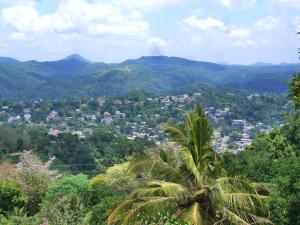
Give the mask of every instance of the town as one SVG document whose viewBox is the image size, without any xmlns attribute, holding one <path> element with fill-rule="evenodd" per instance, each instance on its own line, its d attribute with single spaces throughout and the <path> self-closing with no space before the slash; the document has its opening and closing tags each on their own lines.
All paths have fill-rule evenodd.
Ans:
<svg viewBox="0 0 300 225">
<path fill-rule="evenodd" d="M 115 97 L 102 97 L 76 100 L 72 99 L 57 101 L 45 101 L 41 99 L 35 100 L 28 102 L 16 102 L 12 103 L 5 101 L 1 103 L 0 116 L 0 120 L 1 124 L 15 128 L 21 128 L 26 129 L 33 127 L 40 129 L 52 136 L 57 136 L 62 133 L 69 133 L 76 135 L 80 138 L 85 138 L 93 133 L 94 129 L 101 127 L 107 127 L 114 135 L 123 135 L 132 140 L 138 138 L 151 140 L 158 145 L 164 144 L 169 141 L 168 138 L 161 129 L 161 125 L 165 123 L 176 123 L 182 119 L 184 111 L 192 109 L 195 104 L 201 104 L 214 127 L 214 137 L 213 144 L 217 152 L 231 151 L 235 153 L 242 150 L 251 143 L 255 136 L 261 133 L 267 133 L 272 130 L 272 126 L 282 126 L 283 122 L 281 118 L 282 112 L 287 107 L 287 104 L 278 104 L 281 97 L 267 96 L 255 94 L 242 96 L 237 94 L 227 93 L 229 97 L 228 102 L 222 102 L 220 96 L 216 96 L 213 100 L 210 94 L 204 93 L 197 93 L 172 96 L 167 95 L 161 96 L 152 96 L 146 95 L 141 97 L 140 93 L 136 93 L 131 96 Z M 282 110 L 277 110 L 278 114 L 267 121 L 263 118 L 254 118 L 231 104 L 231 99 L 232 95 L 235 99 L 238 95 L 242 102 L 254 104 L 253 107 L 260 105 L 262 101 L 271 102 L 269 99 L 280 99 L 273 102 Z M 270 115 L 272 109 L 267 105 L 258 110 L 264 110 L 264 116 Z"/>
</svg>

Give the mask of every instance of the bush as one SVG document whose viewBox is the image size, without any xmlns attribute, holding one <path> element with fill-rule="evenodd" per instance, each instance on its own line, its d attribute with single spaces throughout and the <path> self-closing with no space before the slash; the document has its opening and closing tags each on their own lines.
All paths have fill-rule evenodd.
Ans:
<svg viewBox="0 0 300 225">
<path fill-rule="evenodd" d="M 0 212 L 8 212 L 12 211 L 15 207 L 21 208 L 25 206 L 28 200 L 24 193 L 23 192 L 17 184 L 13 183 L 3 183 L 1 184 L 0 185 Z"/>
<path fill-rule="evenodd" d="M 58 196 L 62 196 L 72 194 L 80 196 L 85 196 L 87 192 L 89 184 L 88 176 L 83 174 L 77 174 L 79 175 L 68 176 L 64 177 L 56 183 L 50 185 L 47 191 L 44 199 L 47 201 L 51 201 L 55 200 Z"/>
</svg>

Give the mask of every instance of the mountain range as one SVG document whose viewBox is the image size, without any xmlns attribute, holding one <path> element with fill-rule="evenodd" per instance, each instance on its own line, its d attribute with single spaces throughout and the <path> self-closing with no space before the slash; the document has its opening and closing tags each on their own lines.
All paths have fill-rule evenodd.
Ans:
<svg viewBox="0 0 300 225">
<path fill-rule="evenodd" d="M 70 97 L 74 98 L 81 97 L 120 95 L 135 90 L 142 90 L 146 92 L 157 94 L 177 94 L 195 91 L 218 90 L 224 88 L 232 90 L 244 90 L 254 92 L 282 93 L 287 91 L 287 83 L 295 73 L 300 72 L 300 64 L 277 64 L 258 63 L 247 66 L 243 65 L 228 65 L 206 62 L 194 61 L 182 58 L 161 56 L 148 56 L 113 64 L 92 62 L 76 54 L 57 61 L 48 61 L 44 62 L 34 61 L 21 62 L 11 58 L 4 57 L 0 57 L 0 95 L 2 100 L 8 98 L 22 100 L 35 98 L 54 99 Z"/>
</svg>

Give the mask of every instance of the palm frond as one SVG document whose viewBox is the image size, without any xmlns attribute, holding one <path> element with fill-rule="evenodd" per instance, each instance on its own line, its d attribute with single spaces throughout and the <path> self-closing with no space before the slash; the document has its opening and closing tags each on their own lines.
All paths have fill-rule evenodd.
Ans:
<svg viewBox="0 0 300 225">
<path fill-rule="evenodd" d="M 235 177 L 222 177 L 217 179 L 216 178 L 216 183 L 220 184 L 222 186 L 223 190 L 225 190 L 228 192 L 245 192 L 253 194 L 258 194 L 257 191 L 257 190 L 255 185 L 253 185 L 245 180 Z"/>
<path fill-rule="evenodd" d="M 132 197 L 138 198 L 149 197 L 156 197 L 160 196 L 169 197 L 174 197 L 179 201 L 183 201 L 188 198 L 191 194 L 189 192 L 186 188 L 186 187 L 180 184 L 168 182 L 160 181 L 153 181 L 145 188 L 141 188 L 137 189 L 132 193 Z"/>
<path fill-rule="evenodd" d="M 176 182 L 185 183 L 187 182 L 186 178 L 183 174 L 182 175 L 178 169 L 164 162 L 158 158 L 152 158 L 145 156 L 141 157 L 141 156 L 133 159 L 130 163 L 129 168 L 129 172 L 138 173 L 142 172 L 149 173 L 153 179 L 169 181 L 170 182 Z"/>
<path fill-rule="evenodd" d="M 169 135 L 172 140 L 184 147 L 189 147 L 189 139 L 188 134 L 186 130 L 185 125 L 181 123 L 177 124 L 170 124 L 162 126 L 163 131 Z"/>
<path fill-rule="evenodd" d="M 176 199 L 177 198 L 169 197 L 149 197 L 143 199 L 144 201 L 135 204 L 131 209 L 127 211 L 123 218 L 121 222 L 122 225 L 125 225 L 134 224 L 134 222 L 138 220 L 138 218 L 137 220 L 139 214 L 144 213 L 150 216 L 156 216 L 159 212 L 166 211 L 170 211 L 177 206 Z"/>
<path fill-rule="evenodd" d="M 253 224 L 261 225 L 274 224 L 268 219 L 263 217 L 257 216 L 253 214 L 240 210 L 231 210 L 227 208 L 225 208 L 224 206 L 223 211 L 226 217 L 226 220 L 229 221 L 230 224 L 243 225 L 255 225 Z"/>
<path fill-rule="evenodd" d="M 256 194 L 242 193 L 225 193 L 224 196 L 225 202 L 231 207 L 237 209 L 247 209 L 250 211 L 255 212 L 255 210 L 263 206 L 263 202 L 262 201 L 269 197 Z"/>
<path fill-rule="evenodd" d="M 189 225 L 207 225 L 208 223 L 208 222 L 204 215 L 202 214 L 205 214 L 201 211 L 204 209 L 201 209 L 200 203 L 196 202 L 191 206 L 191 207 L 185 210 L 184 211 L 181 216 L 181 217 L 184 221 L 188 222 Z"/>
<path fill-rule="evenodd" d="M 123 202 L 114 209 L 110 214 L 107 220 L 107 221 L 109 225 L 114 224 L 115 224 L 122 219 L 123 214 L 129 209 L 132 208 L 135 200 L 133 198 L 132 200 L 128 200 Z"/>
<path fill-rule="evenodd" d="M 184 165 L 186 168 L 190 173 L 193 177 L 192 177 L 193 179 L 191 180 L 195 180 L 196 184 L 199 185 L 202 183 L 202 179 L 201 172 L 200 172 L 198 167 L 195 163 L 194 159 L 189 149 L 184 149 L 181 151 L 181 155 L 184 162 Z"/>
</svg>

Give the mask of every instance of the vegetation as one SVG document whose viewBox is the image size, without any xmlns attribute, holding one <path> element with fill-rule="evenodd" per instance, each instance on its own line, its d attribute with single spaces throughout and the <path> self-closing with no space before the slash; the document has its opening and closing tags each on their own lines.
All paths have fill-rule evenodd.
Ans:
<svg viewBox="0 0 300 225">
<path fill-rule="evenodd" d="M 295 107 L 298 108 L 300 107 L 300 74 L 296 74 L 298 75 L 294 75 L 294 76 L 290 84 L 289 83 L 290 93 L 291 97 L 292 97 L 295 104 Z"/>
<path fill-rule="evenodd" d="M 239 176 L 257 182 L 271 183 L 271 189 L 269 205 L 272 220 L 275 224 L 286 225 L 295 225 L 299 224 L 300 199 L 299 193 L 300 175 L 300 143 L 299 139 L 300 117 L 299 111 L 291 111 L 287 118 L 288 123 L 281 128 L 277 128 L 268 134 L 264 134 L 257 137 L 253 143 L 244 151 L 234 155 L 228 153 L 224 155 L 224 165 L 230 176 Z M 296 75 L 290 86 L 290 95 L 294 102 L 296 108 L 298 108 L 298 99 L 299 91 L 296 86 L 300 76 Z"/>
<path fill-rule="evenodd" d="M 264 207 L 264 202 L 266 190 L 259 184 L 252 184 L 242 179 L 231 177 L 227 177 L 221 166 L 217 155 L 211 146 L 212 131 L 206 118 L 204 113 L 201 108 L 196 107 L 194 112 L 186 114 L 186 120 L 184 124 L 170 125 L 163 128 L 180 148 L 170 152 L 161 150 L 158 156 L 153 158 L 144 157 L 132 160 L 130 170 L 136 172 L 149 174 L 150 180 L 146 187 L 135 189 L 128 200 L 122 203 L 113 211 L 108 219 L 108 224 L 132 224 L 136 222 L 139 214 L 143 213 L 154 216 L 160 212 L 164 211 L 172 213 L 175 216 L 182 219 L 192 225 L 223 223 L 226 224 L 267 224 L 272 222 L 263 217 Z"/>
<path fill-rule="evenodd" d="M 112 104 L 115 98 L 106 98 L 109 103 L 99 107 L 96 99 L 45 101 L 32 103 L 26 102 L 2 102 L 0 106 L 11 113 L 22 114 L 25 108 L 40 109 L 31 113 L 35 124 L 25 123 L 12 123 L 11 127 L 0 125 L 0 224 L 7 225 L 21 224 L 26 225 L 103 225 L 107 224 L 180 225 L 262 224 L 299 225 L 300 197 L 300 150 L 299 74 L 290 84 L 290 101 L 279 95 L 249 95 L 245 92 L 233 93 L 203 93 L 194 101 L 185 102 L 183 108 L 177 111 L 178 105 L 167 107 L 159 102 L 152 103 L 146 99 L 156 98 L 143 92 L 132 93 L 120 99 L 131 104 L 118 106 Z M 143 138 L 130 140 L 123 135 L 129 133 L 126 126 L 120 126 L 119 130 L 114 129 L 115 124 L 96 127 L 91 134 L 84 138 L 66 132 L 54 136 L 48 134 L 46 129 L 37 125 L 53 110 L 57 110 L 62 117 L 69 117 L 68 113 L 80 109 L 80 118 L 95 110 L 101 113 L 118 110 L 120 106 L 128 118 L 128 122 L 139 124 L 146 121 L 147 127 L 156 130 L 158 124 L 164 123 L 162 137 L 172 141 L 170 145 L 157 147 L 154 143 Z M 280 116 L 286 111 L 285 124 L 274 128 L 271 132 L 253 135 L 254 141 L 243 151 L 236 154 L 226 153 L 215 153 L 213 144 L 213 126 L 227 135 L 232 143 L 240 137 L 243 131 L 236 129 L 229 129 L 232 119 L 246 119 L 255 122 L 259 120 L 270 124 L 275 120 L 281 123 Z M 200 101 L 207 110 L 212 105 L 215 109 L 230 107 L 231 114 L 224 116 L 219 124 L 209 119 L 200 107 L 195 107 L 194 111 L 179 115 L 182 111 L 192 107 Z M 146 61 L 158 65 L 155 57 L 125 62 L 135 68 L 144 67 Z M 188 66 L 194 73 L 199 66 L 212 70 L 223 71 L 225 67 L 201 63 L 201 65 Z M 47 66 L 61 70 L 64 64 L 59 62 Z M 189 63 L 172 57 L 173 63 Z M 153 115 L 160 111 L 160 117 L 153 120 Z M 6 120 L 5 113 L 1 113 L 0 119 Z M 87 61 L 80 66 L 92 66 Z M 54 127 L 52 120 L 47 128 Z M 126 124 L 124 120 L 113 121 Z M 167 63 L 169 69 L 175 66 Z M 79 68 L 70 67 L 74 72 Z M 106 76 L 103 71 L 101 80 Z"/>
<path fill-rule="evenodd" d="M 2 99 L 10 99 L 19 100 L 45 98 L 43 99 L 76 98 L 89 97 L 103 95 L 118 95 L 126 93 L 133 90 L 143 90 L 148 92 L 157 94 L 185 92 L 192 89 L 195 91 L 203 90 L 207 91 L 218 90 L 220 85 L 226 89 L 235 89 L 239 90 L 244 89 L 254 92 L 287 92 L 287 86 L 284 81 L 291 79 L 293 74 L 299 72 L 300 66 L 296 64 L 259 66 L 259 65 L 242 66 L 232 65 L 225 65 L 203 62 L 198 62 L 180 58 L 159 56 L 155 57 L 144 57 L 134 60 L 128 60 L 122 63 L 116 64 L 91 63 L 77 56 L 72 56 L 59 61 L 49 62 L 41 62 L 33 61 L 25 62 L 11 61 L 0 62 L 0 93 Z"/>
</svg>

